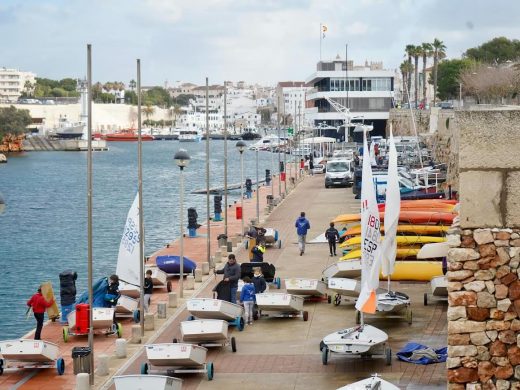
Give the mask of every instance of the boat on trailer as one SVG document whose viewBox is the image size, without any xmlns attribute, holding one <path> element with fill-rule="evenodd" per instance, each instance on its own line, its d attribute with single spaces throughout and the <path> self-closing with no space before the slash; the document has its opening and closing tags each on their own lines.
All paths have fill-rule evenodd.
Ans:
<svg viewBox="0 0 520 390">
<path fill-rule="evenodd" d="M 59 375 L 63 375 L 65 368 L 64 358 L 59 357 L 59 346 L 50 342 L 41 340 L 23 339 L 0 341 L 0 353 L 2 357 L 0 360 L 0 375 L 2 375 L 5 369 L 29 369 L 56 368 Z"/>
</svg>

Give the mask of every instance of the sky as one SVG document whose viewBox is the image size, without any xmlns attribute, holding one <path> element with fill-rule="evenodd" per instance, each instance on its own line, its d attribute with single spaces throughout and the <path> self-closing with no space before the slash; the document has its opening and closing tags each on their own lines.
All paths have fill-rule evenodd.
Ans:
<svg viewBox="0 0 520 390">
<path fill-rule="evenodd" d="M 142 85 L 174 85 L 179 81 L 204 84 L 207 76 L 211 85 L 227 80 L 274 85 L 279 81 L 304 81 L 315 69 L 320 57 L 320 24 L 326 25 L 328 30 L 322 40 L 322 59 L 326 60 L 345 55 L 345 44 L 348 44 L 348 55 L 357 65 L 369 61 L 382 61 L 387 69 L 397 68 L 403 60 L 405 46 L 440 39 L 446 45 L 448 58 L 459 58 L 465 50 L 498 36 L 520 39 L 520 25 L 517 20 L 520 10 L 520 2 L 515 0 L 204 0 L 0 0 L 0 66 L 35 72 L 37 76 L 55 79 L 84 77 L 86 73 L 86 44 L 93 44 L 93 81 L 128 81 L 136 78 L 136 58 L 141 59 Z"/>
</svg>

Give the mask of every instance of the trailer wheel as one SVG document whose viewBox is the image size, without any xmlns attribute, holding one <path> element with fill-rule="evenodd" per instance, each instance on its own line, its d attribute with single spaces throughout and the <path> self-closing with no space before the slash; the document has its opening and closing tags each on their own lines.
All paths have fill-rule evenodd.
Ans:
<svg viewBox="0 0 520 390">
<path fill-rule="evenodd" d="M 425 293 L 424 294 L 423 300 L 424 306 L 427 306 L 428 304 L 428 295 L 429 294 Z"/>
<path fill-rule="evenodd" d="M 116 330 L 117 338 L 121 338 L 123 333 L 123 328 L 121 324 L 122 323 L 117 323 Z"/>
<path fill-rule="evenodd" d="M 356 324 L 360 324 L 361 317 L 361 313 L 360 312 L 356 310 Z"/>
<path fill-rule="evenodd" d="M 282 245 L 282 241 L 280 240 L 278 240 L 277 244 L 277 248 L 280 249 L 281 249 Z"/>
<path fill-rule="evenodd" d="M 302 316 L 303 316 L 303 320 L 306 321 L 308 321 L 308 311 L 303 311 Z"/>
<path fill-rule="evenodd" d="M 329 295 L 327 295 L 327 301 L 330 305 L 332 301 L 332 297 Z"/>
<path fill-rule="evenodd" d="M 172 343 L 176 344 L 177 342 L 178 344 L 178 339 L 177 338 L 173 338 Z"/>
<path fill-rule="evenodd" d="M 64 327 L 62 332 L 63 334 L 63 339 L 65 343 L 67 343 L 69 338 L 69 332 L 68 327 Z"/>
<path fill-rule="evenodd" d="M 411 309 L 409 307 L 407 310 L 406 317 L 407 320 L 409 325 L 410 324 L 411 326 L 413 319 L 413 314 Z"/>
<path fill-rule="evenodd" d="M 322 348 L 326 348 L 326 346 L 324 342 L 322 341 L 324 340 L 320 341 L 320 352 L 324 349 Z"/>
<path fill-rule="evenodd" d="M 171 281 L 167 281 L 166 288 L 167 288 L 167 292 L 170 293 L 172 290 L 172 286 Z"/>
<path fill-rule="evenodd" d="M 336 293 L 334 293 L 333 298 L 334 302 L 334 306 L 339 306 L 341 302 L 341 295 Z"/>
<path fill-rule="evenodd" d="M 143 375 L 148 375 L 149 370 L 149 366 L 148 363 L 143 363 L 142 362 L 141 367 L 140 373 Z"/>
<path fill-rule="evenodd" d="M 213 379 L 214 375 L 214 367 L 212 362 L 208 362 L 206 366 L 207 372 L 207 377 L 210 382 Z"/>
<path fill-rule="evenodd" d="M 140 321 L 140 311 L 141 310 L 137 309 L 135 311 L 134 309 L 133 315 L 133 319 L 134 323 L 139 323 Z"/>
<path fill-rule="evenodd" d="M 322 348 L 322 363 L 323 365 L 327 365 L 328 363 L 328 348 L 325 346 L 326 347 Z"/>
<path fill-rule="evenodd" d="M 245 249 L 248 250 L 249 246 L 249 240 L 246 240 L 244 244 Z"/>
<path fill-rule="evenodd" d="M 385 350 L 386 365 L 392 365 L 392 353 L 391 348 L 387 347 Z"/>
<path fill-rule="evenodd" d="M 4 371 L 4 360 L 2 359 L 0 359 L 0 375 L 2 375 Z"/>
<path fill-rule="evenodd" d="M 243 317 L 237 317 L 235 321 L 235 325 L 239 331 L 243 331 L 245 324 Z"/>
<path fill-rule="evenodd" d="M 276 279 L 275 277 L 275 283 L 277 287 L 277 289 L 280 289 L 281 287 L 281 280 L 278 276 Z"/>
<path fill-rule="evenodd" d="M 237 350 L 236 346 L 236 342 L 235 337 L 231 337 L 231 344 L 232 352 L 236 352 Z"/>
<path fill-rule="evenodd" d="M 58 358 L 56 362 L 56 370 L 57 368 L 58 375 L 63 375 L 65 371 L 65 363 L 63 358 Z"/>
</svg>

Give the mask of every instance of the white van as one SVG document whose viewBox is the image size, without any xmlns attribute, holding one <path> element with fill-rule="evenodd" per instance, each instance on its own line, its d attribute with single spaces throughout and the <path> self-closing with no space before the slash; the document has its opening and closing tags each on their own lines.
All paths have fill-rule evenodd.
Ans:
<svg viewBox="0 0 520 390">
<path fill-rule="evenodd" d="M 353 181 L 353 161 L 344 159 L 333 159 L 335 160 L 328 161 L 326 166 L 325 183 L 325 187 L 328 188 L 331 186 L 348 186 L 352 185 Z"/>
</svg>

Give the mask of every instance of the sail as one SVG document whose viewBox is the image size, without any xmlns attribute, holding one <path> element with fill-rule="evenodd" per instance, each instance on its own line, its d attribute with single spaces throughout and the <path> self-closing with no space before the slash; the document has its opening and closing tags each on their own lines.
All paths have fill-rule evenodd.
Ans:
<svg viewBox="0 0 520 390">
<path fill-rule="evenodd" d="M 368 156 L 370 160 L 371 166 L 375 166 L 377 165 L 375 153 L 375 142 L 372 141 L 370 147 L 370 155 Z M 366 131 L 365 129 L 364 132 Z"/>
<path fill-rule="evenodd" d="M 139 286 L 140 284 L 140 257 L 139 244 L 140 240 L 139 229 L 139 194 L 137 194 L 128 213 L 126 222 L 120 245 L 116 270 L 119 279 L 128 283 Z"/>
<path fill-rule="evenodd" d="M 380 251 L 381 253 L 380 242 L 381 237 L 379 211 L 377 205 L 374 185 L 371 166 L 371 159 L 370 152 L 367 145 L 366 132 L 365 130 L 363 139 L 364 143 L 363 149 L 365 154 L 363 157 L 362 178 L 361 201 L 361 246 L 362 254 L 361 291 L 358 299 L 356 303 L 356 309 L 366 313 L 375 313 L 377 305 L 377 301 L 376 290 L 379 285 L 379 273 L 381 260 Z"/>
<path fill-rule="evenodd" d="M 400 194 L 397 161 L 397 153 L 392 132 L 392 128 L 390 125 L 389 159 L 388 168 L 388 179 L 386 192 L 385 211 L 384 221 L 385 225 L 385 236 L 382 245 L 382 271 L 384 276 L 388 276 L 392 274 L 394 269 L 397 246 L 396 236 L 400 210 Z"/>
</svg>

